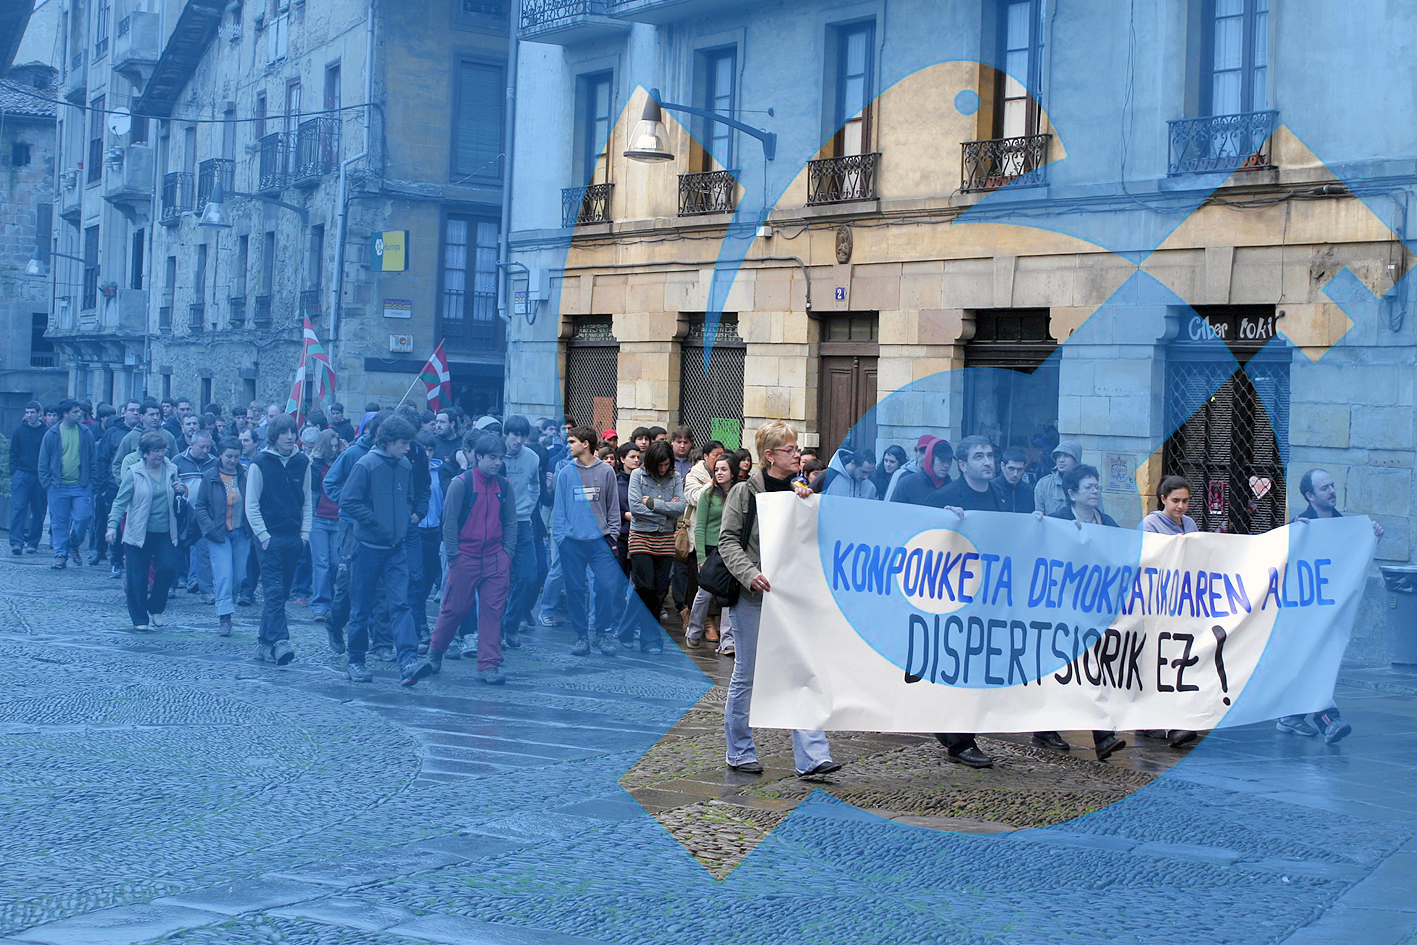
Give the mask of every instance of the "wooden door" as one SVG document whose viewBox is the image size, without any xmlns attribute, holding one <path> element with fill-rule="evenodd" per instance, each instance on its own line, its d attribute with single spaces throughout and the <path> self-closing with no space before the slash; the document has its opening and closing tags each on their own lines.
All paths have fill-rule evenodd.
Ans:
<svg viewBox="0 0 1417 945">
<path fill-rule="evenodd" d="M 819 390 L 819 425 L 823 458 L 827 460 L 851 438 L 850 446 L 874 448 L 876 436 L 873 409 L 876 403 L 877 381 L 877 357 L 864 355 L 822 355 L 821 360 L 821 384 Z"/>
</svg>

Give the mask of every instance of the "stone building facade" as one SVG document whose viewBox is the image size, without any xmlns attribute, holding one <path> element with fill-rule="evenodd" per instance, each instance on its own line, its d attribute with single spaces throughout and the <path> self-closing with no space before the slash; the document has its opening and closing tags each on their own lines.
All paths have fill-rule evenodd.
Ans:
<svg viewBox="0 0 1417 945">
<path fill-rule="evenodd" d="M 122 313 L 130 296 L 137 336 L 123 352 L 98 349 L 84 332 L 97 319 L 80 303 L 72 341 L 77 391 L 128 357 L 135 363 L 135 385 L 154 395 L 181 394 L 227 406 L 257 400 L 284 405 L 300 355 L 302 314 L 334 356 L 338 398 L 361 406 L 366 400 L 397 401 L 440 339 L 446 338 L 458 392 L 468 404 L 500 401 L 504 341 L 495 301 L 496 250 L 499 243 L 508 14 L 500 0 L 387 4 L 346 0 L 277 0 L 216 7 L 189 0 L 131 0 L 108 11 L 103 0 L 67 6 L 72 67 L 83 54 L 88 77 L 74 97 L 88 123 L 64 132 L 70 164 L 87 149 L 106 158 L 94 184 L 102 203 L 81 196 L 70 246 L 98 231 L 96 265 L 73 264 L 113 290 Z M 407 269 L 375 270 L 372 247 L 386 231 L 407 232 Z M 228 229 L 198 225 L 219 180 Z M 116 101 L 142 117 L 95 125 Z M 114 50 L 97 54 L 111 16 Z"/>
<path fill-rule="evenodd" d="M 1414 504 L 1413 316 L 1408 223 L 1417 135 L 1374 113 L 1348 76 L 1379 75 L 1407 87 L 1414 43 L 1384 29 L 1384 6 L 1361 2 L 1340 45 L 1310 27 L 1325 16 L 1315 3 L 1170 4 L 1117 16 L 1096 6 L 1016 0 L 753 4 L 620 0 L 593 14 L 572 3 L 544 3 L 524 21 L 517 168 L 513 192 L 513 261 L 548 274 L 548 302 L 513 323 L 508 396 L 513 409 L 617 425 L 692 423 L 701 435 L 740 427 L 744 443 L 765 419 L 790 419 L 813 445 L 911 446 L 926 431 L 953 441 L 974 432 L 1045 455 L 1060 438 L 1081 440 L 1085 461 L 1104 471 L 1105 505 L 1123 524 L 1136 525 L 1160 476 L 1178 471 L 1191 479 L 1197 516 L 1208 530 L 1263 531 L 1301 507 L 1300 473 L 1320 464 L 1338 480 L 1340 508 L 1368 513 L 1385 526 L 1379 559 L 1410 561 Z M 625 159 L 650 87 L 666 101 L 728 116 L 777 134 L 774 161 L 752 136 L 666 109 L 663 140 L 674 160 L 650 165 Z M 704 359 L 705 317 L 728 343 Z"/>
</svg>

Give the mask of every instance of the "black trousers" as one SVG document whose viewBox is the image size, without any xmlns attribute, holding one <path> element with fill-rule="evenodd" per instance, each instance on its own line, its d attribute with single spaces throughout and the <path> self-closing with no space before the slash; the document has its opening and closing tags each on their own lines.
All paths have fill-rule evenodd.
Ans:
<svg viewBox="0 0 1417 945">
<path fill-rule="evenodd" d="M 285 609 L 302 549 L 303 543 L 298 534 L 271 534 L 266 548 L 262 549 L 257 541 L 263 591 L 263 609 L 258 638 L 260 644 L 270 645 L 290 639 Z"/>
<path fill-rule="evenodd" d="M 148 624 L 150 615 L 164 613 L 169 590 L 175 577 L 179 554 L 169 532 L 147 532 L 142 546 L 129 545 L 126 550 L 127 565 L 125 586 L 127 605 L 132 623 L 136 626 Z M 153 579 L 150 587 L 148 582 L 151 571 Z"/>
</svg>

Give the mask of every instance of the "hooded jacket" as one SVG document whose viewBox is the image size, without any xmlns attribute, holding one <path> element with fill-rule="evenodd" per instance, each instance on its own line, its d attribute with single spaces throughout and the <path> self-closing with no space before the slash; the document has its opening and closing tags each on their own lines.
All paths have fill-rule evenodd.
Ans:
<svg viewBox="0 0 1417 945">
<path fill-rule="evenodd" d="M 587 467 L 572 459 L 558 469 L 555 479 L 555 499 L 552 518 L 552 538 L 558 543 L 567 538 L 585 541 L 613 538 L 618 535 L 621 512 L 615 473 L 611 467 L 597 458 Z"/>
<path fill-rule="evenodd" d="M 354 535 L 362 543 L 370 548 L 390 549 L 406 538 L 414 510 L 412 478 L 412 465 L 406 457 L 396 458 L 377 446 L 355 464 L 343 486 L 340 503 L 341 513 L 348 514 L 354 524 Z"/>
<path fill-rule="evenodd" d="M 891 497 L 891 501 L 909 504 L 942 508 L 946 505 L 945 488 L 952 481 L 947 473 L 941 480 L 934 477 L 934 461 L 937 450 L 948 450 L 952 449 L 946 440 L 935 440 L 927 446 L 925 455 L 918 469 L 901 477 Z"/>
<path fill-rule="evenodd" d="M 48 488 L 62 483 L 63 446 L 61 432 L 62 422 L 48 428 L 41 440 L 38 468 L 38 476 L 42 487 Z M 84 425 L 76 424 L 79 440 L 79 477 L 76 486 L 85 487 L 95 484 L 97 477 L 94 470 L 95 452 L 94 438 Z"/>
<path fill-rule="evenodd" d="M 367 433 L 363 433 L 341 453 L 330 466 L 322 482 L 325 495 L 336 505 L 341 505 L 342 492 L 353 466 L 373 448 L 373 437 Z M 341 509 L 340 520 L 350 522 L 355 520 Z"/>
</svg>

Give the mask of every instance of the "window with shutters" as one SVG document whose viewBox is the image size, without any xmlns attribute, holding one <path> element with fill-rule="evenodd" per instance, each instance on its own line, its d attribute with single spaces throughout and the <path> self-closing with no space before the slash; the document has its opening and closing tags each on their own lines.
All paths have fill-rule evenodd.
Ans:
<svg viewBox="0 0 1417 945">
<path fill-rule="evenodd" d="M 499 227 L 497 220 L 450 214 L 444 224 L 439 321 L 439 333 L 453 350 L 485 350 L 503 345 L 503 324 L 497 315 L 497 254 Z"/>
<path fill-rule="evenodd" d="M 504 67 L 500 64 L 471 60 L 460 60 L 457 66 L 457 83 L 453 121 L 452 180 L 459 181 L 477 178 L 498 180 L 502 172 L 503 110 L 505 95 Z"/>
</svg>

